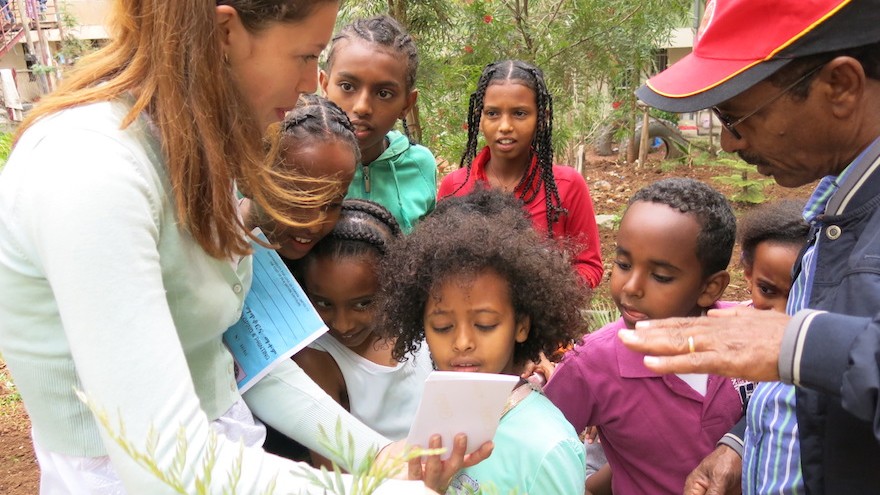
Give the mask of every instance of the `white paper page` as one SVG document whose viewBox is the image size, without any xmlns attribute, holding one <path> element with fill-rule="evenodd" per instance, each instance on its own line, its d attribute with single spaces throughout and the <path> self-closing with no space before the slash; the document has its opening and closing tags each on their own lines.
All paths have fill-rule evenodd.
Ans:
<svg viewBox="0 0 880 495">
<path fill-rule="evenodd" d="M 408 445 L 418 445 L 426 449 L 430 437 L 435 434 L 441 434 L 442 444 L 448 451 L 440 457 L 444 459 L 449 457 L 454 437 L 459 433 L 465 433 L 468 438 L 467 453 L 472 452 L 485 442 L 492 440 L 508 397 L 519 380 L 518 376 L 497 374 L 462 372 L 433 371 L 426 380 L 425 389 L 416 416 L 407 439 Z"/>
</svg>

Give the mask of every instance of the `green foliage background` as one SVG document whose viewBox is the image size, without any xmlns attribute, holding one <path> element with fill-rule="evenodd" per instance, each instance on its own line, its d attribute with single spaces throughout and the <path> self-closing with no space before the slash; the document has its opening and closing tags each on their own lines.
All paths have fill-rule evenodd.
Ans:
<svg viewBox="0 0 880 495">
<path fill-rule="evenodd" d="M 343 4 L 338 21 L 340 26 L 355 18 L 387 12 L 407 27 L 418 44 L 421 60 L 419 75 L 419 118 L 422 130 L 422 142 L 438 156 L 457 164 L 466 140 L 465 124 L 468 99 L 484 66 L 494 61 L 509 58 L 519 58 L 533 63 L 542 69 L 555 100 L 554 143 L 558 162 L 572 162 L 574 146 L 587 140 L 611 117 L 632 122 L 636 115 L 634 91 L 644 76 L 653 73 L 653 54 L 656 47 L 669 38 L 672 28 L 692 25 L 689 0 L 367 0 Z M 612 114 L 611 101 L 621 101 L 622 105 Z"/>
</svg>

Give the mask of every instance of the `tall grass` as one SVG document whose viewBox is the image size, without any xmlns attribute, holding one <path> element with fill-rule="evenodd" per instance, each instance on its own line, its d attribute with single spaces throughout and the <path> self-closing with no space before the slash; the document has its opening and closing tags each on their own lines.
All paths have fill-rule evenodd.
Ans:
<svg viewBox="0 0 880 495">
<path fill-rule="evenodd" d="M 598 330 L 606 325 L 615 321 L 620 318 L 620 314 L 616 305 L 610 298 L 604 297 L 594 297 L 590 304 L 590 308 L 584 312 L 584 316 L 587 320 L 591 332 Z"/>
</svg>

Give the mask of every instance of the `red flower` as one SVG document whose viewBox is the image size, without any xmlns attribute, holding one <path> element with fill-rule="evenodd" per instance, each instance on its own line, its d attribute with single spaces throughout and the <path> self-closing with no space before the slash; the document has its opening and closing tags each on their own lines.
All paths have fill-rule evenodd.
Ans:
<svg viewBox="0 0 880 495">
<path fill-rule="evenodd" d="M 487 14 L 488 15 L 484 15 L 483 18 L 484 23 L 490 23 L 493 21 L 493 17 L 491 15 Z"/>
<path fill-rule="evenodd" d="M 472 54 L 474 51 L 473 47 L 470 45 L 465 45 L 464 47 L 464 51 L 469 54 Z"/>
<path fill-rule="evenodd" d="M 622 102 L 618 101 L 614 101 L 612 104 L 612 108 L 614 109 L 618 109 L 621 106 Z"/>
</svg>

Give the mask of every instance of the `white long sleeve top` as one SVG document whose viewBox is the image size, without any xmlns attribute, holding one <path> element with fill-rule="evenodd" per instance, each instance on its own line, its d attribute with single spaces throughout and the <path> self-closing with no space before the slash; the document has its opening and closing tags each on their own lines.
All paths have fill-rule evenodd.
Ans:
<svg viewBox="0 0 880 495">
<path fill-rule="evenodd" d="M 171 466 L 181 431 L 187 447 L 182 474 L 187 493 L 195 492 L 196 477 L 208 456 L 209 421 L 223 414 L 239 397 L 233 376 L 232 359 L 220 340 L 223 331 L 237 320 L 252 277 L 250 256 L 237 263 L 211 258 L 178 224 L 159 142 L 146 115 L 122 131 L 119 125 L 131 106 L 127 100 L 77 106 L 39 121 L 21 137 L 0 177 L 0 351 L 19 389 L 32 422 L 35 437 L 45 449 L 74 456 L 109 456 L 128 492 L 156 494 L 172 491 L 155 476 L 137 464 L 98 426 L 90 411 L 75 396 L 74 390 L 82 390 L 94 405 L 107 413 L 114 425 L 123 424 L 125 437 L 143 451 L 151 428 L 158 433 L 154 454 L 160 466 Z M 316 439 L 317 424 L 333 425 L 344 412 L 296 367 L 286 366 L 249 392 L 248 402 L 264 419 L 300 440 Z M 221 437 L 217 446 L 212 491 L 219 493 L 233 468 L 240 461 L 239 493 L 262 493 L 274 479 L 280 492 L 298 492 L 307 483 L 289 472 L 298 465 L 255 448 L 239 449 L 239 445 Z M 345 424 L 358 440 L 358 454 L 385 440 L 359 423 L 345 419 Z"/>
</svg>

